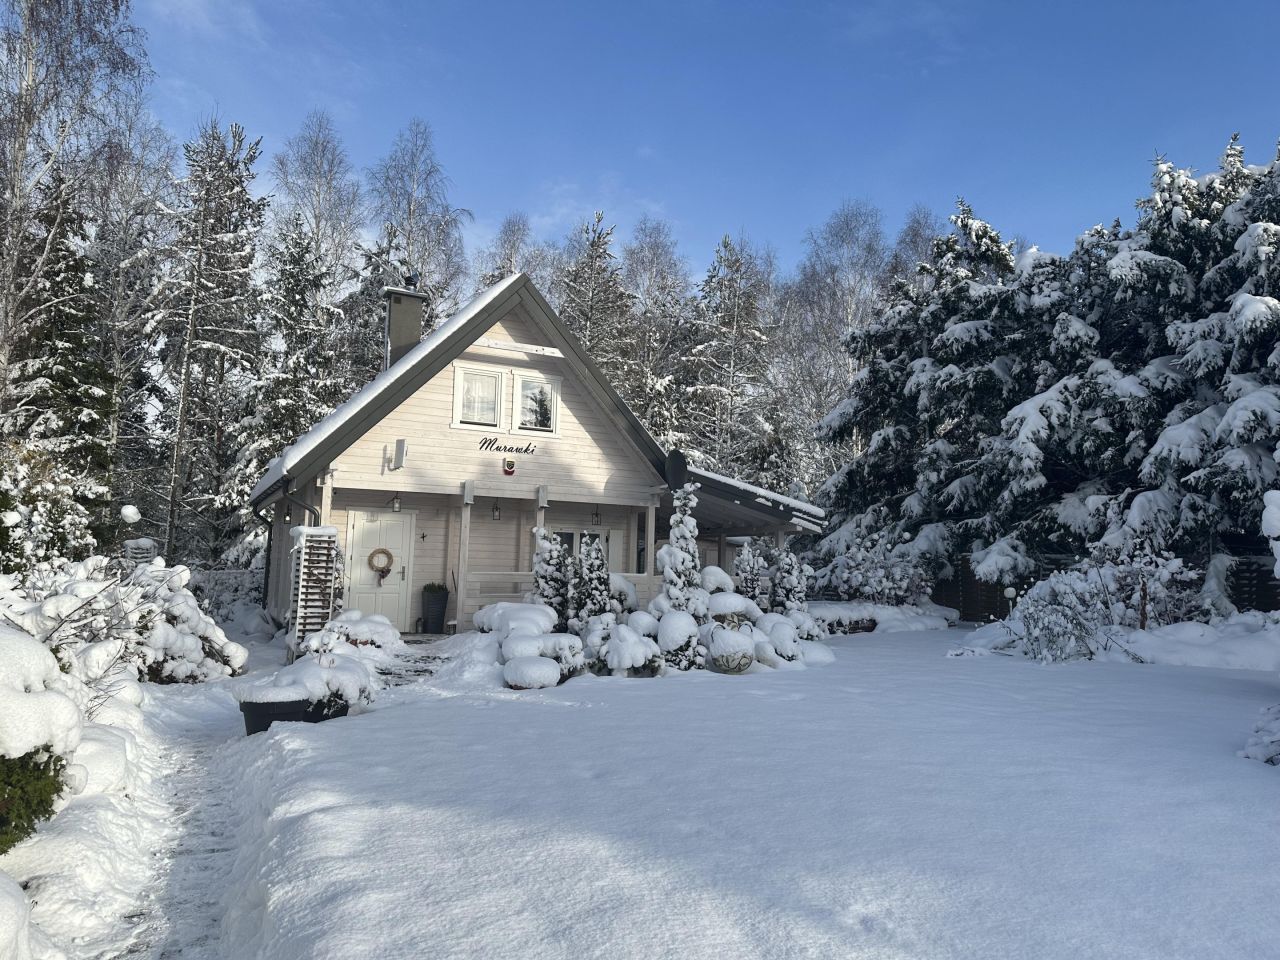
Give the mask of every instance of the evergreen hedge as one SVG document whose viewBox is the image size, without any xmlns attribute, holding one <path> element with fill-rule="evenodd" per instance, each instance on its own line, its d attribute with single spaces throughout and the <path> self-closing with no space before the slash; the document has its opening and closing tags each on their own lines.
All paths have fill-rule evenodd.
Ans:
<svg viewBox="0 0 1280 960">
<path fill-rule="evenodd" d="M 0 757 L 0 854 L 5 853 L 19 842 L 32 834 L 40 821 L 49 819 L 54 811 L 54 803 L 63 789 L 64 759 L 40 748 L 16 758 Z"/>
</svg>

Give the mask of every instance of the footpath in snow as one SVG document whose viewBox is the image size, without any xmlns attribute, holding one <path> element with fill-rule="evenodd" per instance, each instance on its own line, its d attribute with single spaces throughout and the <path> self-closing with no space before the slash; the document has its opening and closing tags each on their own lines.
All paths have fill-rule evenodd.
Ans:
<svg viewBox="0 0 1280 960">
<path fill-rule="evenodd" d="M 187 866 L 170 870 L 168 904 L 187 932 L 169 934 L 155 956 L 249 958 L 637 957 L 1098 958 L 1237 958 L 1271 956 L 1280 940 L 1277 769 L 1235 755 L 1257 710 L 1280 699 L 1280 683 L 1266 673 L 1103 663 L 1051 666 L 1005 657 L 946 658 L 962 634 L 934 631 L 838 638 L 836 663 L 823 669 L 729 677 L 704 673 L 644 681 L 588 677 L 536 694 L 502 690 L 486 668 L 456 665 L 430 680 L 390 691 L 371 713 L 316 725 L 282 725 L 263 735 L 214 743 L 187 775 L 191 791 L 216 798 L 186 828 Z"/>
</svg>

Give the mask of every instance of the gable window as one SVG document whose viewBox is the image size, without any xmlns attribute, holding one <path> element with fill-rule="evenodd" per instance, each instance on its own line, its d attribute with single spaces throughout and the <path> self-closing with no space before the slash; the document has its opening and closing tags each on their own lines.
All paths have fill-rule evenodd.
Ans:
<svg viewBox="0 0 1280 960">
<path fill-rule="evenodd" d="M 547 433 L 556 433 L 558 420 L 559 383 L 554 380 L 533 376 L 516 374 L 516 392 L 517 426 L 520 431 Z"/>
<path fill-rule="evenodd" d="M 458 368 L 456 419 L 460 424 L 498 428 L 500 421 L 501 373 L 489 370 L 466 368 Z"/>
</svg>

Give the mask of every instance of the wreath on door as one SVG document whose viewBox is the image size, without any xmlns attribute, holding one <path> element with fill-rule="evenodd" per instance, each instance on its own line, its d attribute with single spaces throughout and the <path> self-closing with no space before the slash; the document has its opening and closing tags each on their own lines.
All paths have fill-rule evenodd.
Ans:
<svg viewBox="0 0 1280 960">
<path fill-rule="evenodd" d="M 377 548 L 368 555 L 367 561 L 368 567 L 378 576 L 378 584 L 380 587 L 382 582 L 391 572 L 394 560 L 392 553 L 384 548 Z"/>
</svg>

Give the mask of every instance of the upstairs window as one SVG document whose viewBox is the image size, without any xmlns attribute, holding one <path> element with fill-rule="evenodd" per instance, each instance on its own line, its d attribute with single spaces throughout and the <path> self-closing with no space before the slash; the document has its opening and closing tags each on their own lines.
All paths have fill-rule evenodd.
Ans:
<svg viewBox="0 0 1280 960">
<path fill-rule="evenodd" d="M 522 431 L 546 433 L 555 433 L 557 427 L 559 386 L 557 381 L 522 375 L 516 375 L 516 403 L 518 414 L 518 429 Z"/>
<path fill-rule="evenodd" d="M 463 424 L 497 428 L 499 424 L 499 399 L 501 395 L 501 373 L 462 368 L 459 372 L 461 379 L 460 397 L 457 414 L 458 421 Z"/>
</svg>

